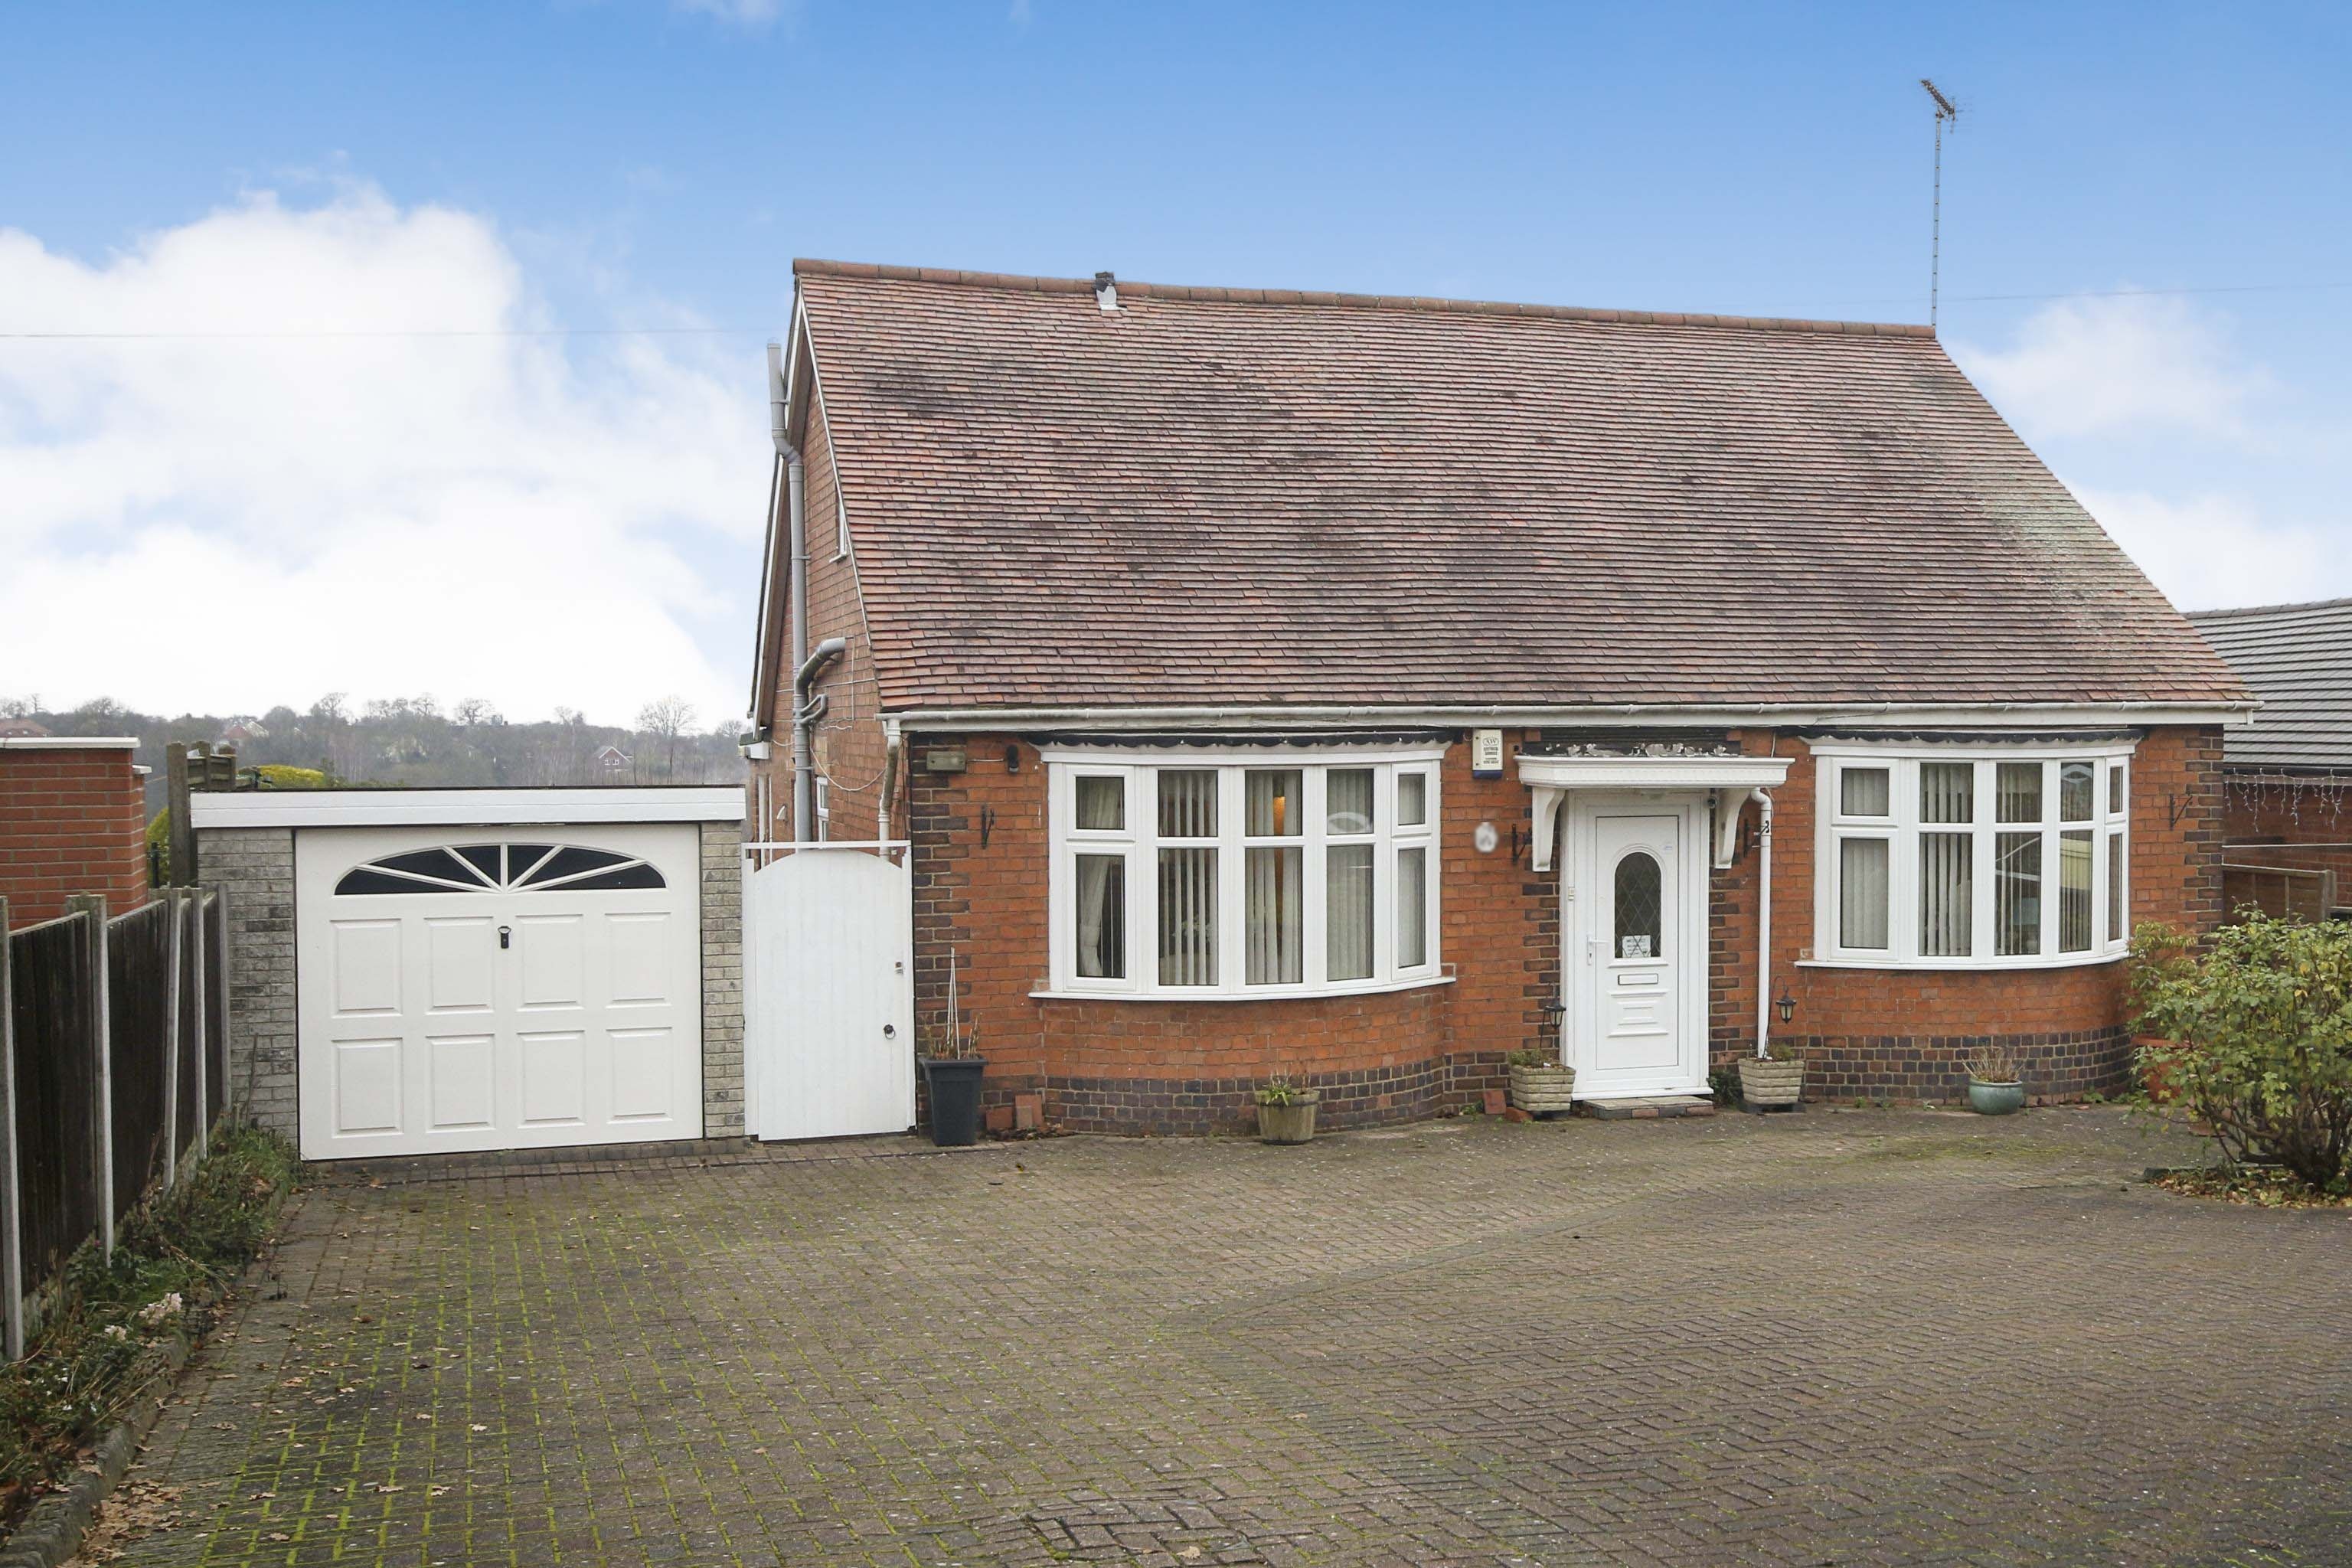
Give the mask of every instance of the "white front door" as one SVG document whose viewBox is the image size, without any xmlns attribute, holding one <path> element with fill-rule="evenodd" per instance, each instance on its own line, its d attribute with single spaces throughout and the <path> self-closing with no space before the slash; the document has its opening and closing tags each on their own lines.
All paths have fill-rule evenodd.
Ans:
<svg viewBox="0 0 2352 1568">
<path fill-rule="evenodd" d="M 1577 801 L 1570 816 L 1571 848 L 1562 866 L 1571 916 L 1562 923 L 1568 940 L 1563 966 L 1569 1054 L 1579 1097 L 1600 1099 L 1701 1092 L 1706 1088 L 1704 805 L 1672 798 L 1620 800 L 1612 797 Z"/>
<path fill-rule="evenodd" d="M 688 825 L 506 828 L 307 828 L 297 835 L 299 1079 L 302 1153 L 319 1159 L 694 1138 L 702 1135 L 698 829 Z"/>
</svg>

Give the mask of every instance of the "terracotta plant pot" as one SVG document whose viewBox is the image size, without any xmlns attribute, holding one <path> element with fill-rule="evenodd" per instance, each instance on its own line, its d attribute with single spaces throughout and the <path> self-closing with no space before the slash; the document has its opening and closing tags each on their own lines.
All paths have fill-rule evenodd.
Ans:
<svg viewBox="0 0 2352 1568">
<path fill-rule="evenodd" d="M 1561 1064 L 1525 1065 L 1513 1064 L 1508 1068 L 1510 1102 L 1531 1115 L 1570 1111 L 1573 1105 L 1572 1092 L 1575 1077 L 1574 1068 Z"/>
<path fill-rule="evenodd" d="M 1743 1102 L 1752 1107 L 1793 1108 L 1801 1101 L 1803 1069 L 1802 1060 L 1772 1060 L 1750 1057 L 1738 1060 L 1738 1074 Z"/>
<path fill-rule="evenodd" d="M 1262 1142 L 1276 1144 L 1304 1144 L 1314 1137 L 1318 1100 L 1313 1096 L 1304 1096 L 1284 1105 L 1260 1103 L 1257 1107 L 1259 1135 Z"/>
<path fill-rule="evenodd" d="M 1970 1076 L 1968 1081 L 1967 1095 L 1971 1109 L 1982 1115 L 2007 1115 L 2022 1109 L 2026 1100 L 2026 1087 L 2021 1082 L 1989 1082 Z"/>
</svg>

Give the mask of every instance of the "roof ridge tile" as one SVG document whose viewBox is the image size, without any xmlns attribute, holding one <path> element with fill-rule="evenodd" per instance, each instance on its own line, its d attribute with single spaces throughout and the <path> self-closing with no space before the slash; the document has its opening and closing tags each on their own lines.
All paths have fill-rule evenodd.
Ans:
<svg viewBox="0 0 2352 1568">
<path fill-rule="evenodd" d="M 1649 325 L 1853 336 L 1934 339 L 1934 328 L 1916 323 L 1756 317 L 1698 312 L 1642 310 L 1526 302 L 1205 285 L 1176 285 L 1122 279 L 1117 284 L 1124 298 L 1186 302 L 1317 306 L 1417 313 L 1521 316 L 1623 325 Z M 1002 273 L 797 258 L 792 262 L 794 278 L 820 276 L 1034 293 L 1092 293 L 1095 279 Z"/>
</svg>

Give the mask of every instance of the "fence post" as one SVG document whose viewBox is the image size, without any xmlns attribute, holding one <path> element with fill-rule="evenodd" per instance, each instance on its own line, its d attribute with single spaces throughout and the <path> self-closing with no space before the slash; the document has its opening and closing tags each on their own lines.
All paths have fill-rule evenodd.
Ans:
<svg viewBox="0 0 2352 1568">
<path fill-rule="evenodd" d="M 79 894 L 68 898 L 68 906 L 89 922 L 91 936 L 87 949 L 91 965 L 91 1028 L 97 1087 L 96 1106 L 99 1187 L 101 1208 L 100 1237 L 104 1259 L 111 1261 L 115 1239 L 114 1164 L 112 1156 L 110 975 L 107 900 L 100 895 Z"/>
<path fill-rule="evenodd" d="M 0 1249 L 5 1249 L 5 1259 L 0 1259 L 0 1288 L 5 1293 L 5 1354 L 11 1362 L 21 1360 L 25 1351 L 25 1310 L 22 1268 L 21 1203 L 11 968 L 11 948 L 6 899 L 0 895 Z"/>
<path fill-rule="evenodd" d="M 184 900 L 182 889 L 173 886 L 163 890 L 167 910 L 166 1004 L 164 1013 L 165 1190 L 175 1187 L 179 1140 L 177 1124 L 179 1047 Z"/>
<path fill-rule="evenodd" d="M 205 898 L 202 888 L 192 889 L 191 900 L 194 909 L 194 1062 L 196 1154 L 200 1161 L 207 1152 L 209 1119 L 207 1095 L 208 1050 L 207 1024 L 209 981 L 206 959 Z"/>
<path fill-rule="evenodd" d="M 218 937 L 215 948 L 221 977 L 221 1015 L 213 1024 L 223 1042 L 223 1121 L 232 1122 L 236 1120 L 235 1079 L 230 1070 L 234 1035 L 232 1026 L 234 979 L 232 963 L 234 952 L 230 923 L 231 910 L 227 889 L 219 888 L 212 893 L 217 911 Z"/>
</svg>

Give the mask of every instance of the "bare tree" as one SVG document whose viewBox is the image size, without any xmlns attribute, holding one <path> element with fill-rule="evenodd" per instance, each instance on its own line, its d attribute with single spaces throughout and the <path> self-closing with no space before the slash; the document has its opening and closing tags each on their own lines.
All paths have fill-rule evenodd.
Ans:
<svg viewBox="0 0 2352 1568">
<path fill-rule="evenodd" d="M 0 718 L 17 719 L 28 719 L 37 713 L 42 711 L 41 700 L 37 694 L 22 698 L 0 698 Z"/>
<path fill-rule="evenodd" d="M 680 695 L 671 694 L 649 702 L 638 713 L 635 725 L 642 731 L 665 742 L 665 777 L 673 777 L 678 738 L 692 728 L 696 718 L 696 709 Z"/>
<path fill-rule="evenodd" d="M 505 719 L 487 699 L 469 698 L 460 700 L 454 710 L 454 720 L 458 725 L 468 728 L 504 724 Z"/>
</svg>

